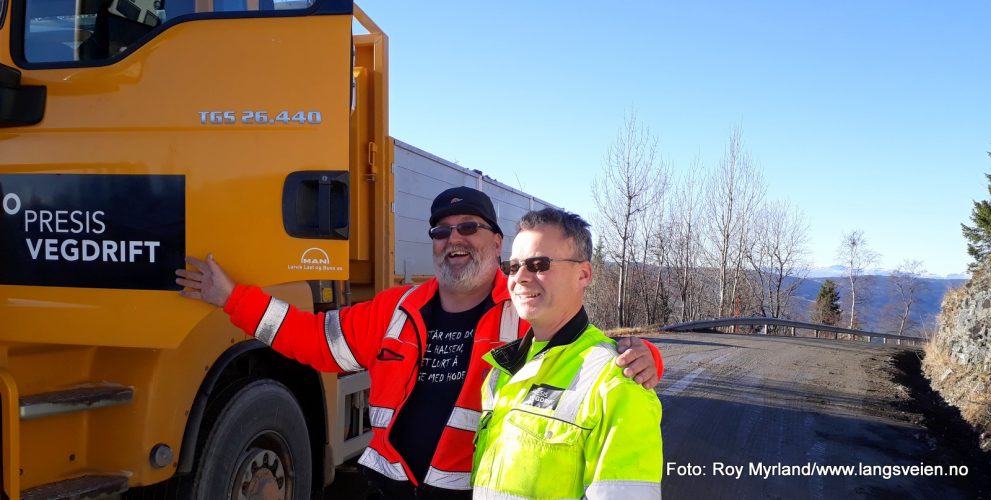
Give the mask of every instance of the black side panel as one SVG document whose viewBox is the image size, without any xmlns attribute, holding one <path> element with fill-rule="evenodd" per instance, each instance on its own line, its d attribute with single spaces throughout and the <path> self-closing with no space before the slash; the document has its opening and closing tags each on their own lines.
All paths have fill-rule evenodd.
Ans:
<svg viewBox="0 0 991 500">
<path fill-rule="evenodd" d="M 156 290 L 180 290 L 175 282 L 174 270 L 185 266 L 185 176 L 178 175 L 0 174 L 0 274 L 0 284 L 15 285 Z"/>
</svg>

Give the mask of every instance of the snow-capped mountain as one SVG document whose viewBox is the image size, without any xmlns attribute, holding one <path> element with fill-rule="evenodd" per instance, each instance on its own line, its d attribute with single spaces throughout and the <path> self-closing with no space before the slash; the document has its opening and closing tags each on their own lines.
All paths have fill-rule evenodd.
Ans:
<svg viewBox="0 0 991 500">
<path fill-rule="evenodd" d="M 847 276 L 848 267 L 840 265 L 832 265 L 834 266 L 812 268 L 807 276 L 809 278 L 835 278 Z M 924 273 L 920 277 L 930 279 L 961 280 L 970 280 L 970 275 L 966 273 L 953 273 L 945 275 L 941 275 L 930 273 Z M 893 270 L 875 268 L 866 271 L 860 274 L 866 275 L 881 276 L 888 276 L 892 274 Z"/>
</svg>

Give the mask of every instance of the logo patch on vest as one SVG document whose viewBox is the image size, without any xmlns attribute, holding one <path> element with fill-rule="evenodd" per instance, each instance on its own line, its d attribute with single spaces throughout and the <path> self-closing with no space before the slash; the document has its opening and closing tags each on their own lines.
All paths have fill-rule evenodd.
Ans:
<svg viewBox="0 0 991 500">
<path fill-rule="evenodd" d="M 527 405 L 533 407 L 545 409 L 555 409 L 559 402 L 564 391 L 564 389 L 541 384 L 532 386 L 522 402 L 523 405 Z"/>
<path fill-rule="evenodd" d="M 404 356 L 394 351 L 387 348 L 382 348 L 378 354 L 377 359 L 381 361 L 400 361 L 404 359 Z"/>
</svg>

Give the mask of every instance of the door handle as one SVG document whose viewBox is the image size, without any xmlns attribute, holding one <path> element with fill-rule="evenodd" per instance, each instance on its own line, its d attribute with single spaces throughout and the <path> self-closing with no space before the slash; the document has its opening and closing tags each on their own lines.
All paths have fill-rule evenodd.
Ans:
<svg viewBox="0 0 991 500">
<path fill-rule="evenodd" d="M 288 235 L 299 238 L 318 239 L 341 239 L 345 240 L 349 238 L 349 196 L 350 190 L 349 173 L 345 171 L 300 171 L 289 174 L 286 178 L 283 190 L 283 224 Z"/>
</svg>

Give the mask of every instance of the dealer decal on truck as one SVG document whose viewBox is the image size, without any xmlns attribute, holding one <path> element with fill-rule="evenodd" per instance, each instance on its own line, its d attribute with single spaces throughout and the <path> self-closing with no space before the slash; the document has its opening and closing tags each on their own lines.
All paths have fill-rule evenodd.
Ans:
<svg viewBox="0 0 991 500">
<path fill-rule="evenodd" d="M 0 284 L 160 290 L 176 290 L 180 288 L 174 282 L 174 270 L 184 266 L 185 244 L 185 178 L 179 175 L 0 174 L 0 233 L 2 237 L 0 244 Z"/>
</svg>

